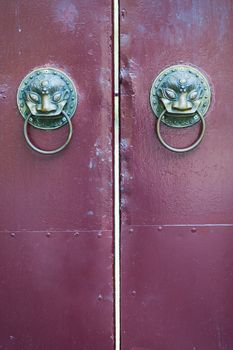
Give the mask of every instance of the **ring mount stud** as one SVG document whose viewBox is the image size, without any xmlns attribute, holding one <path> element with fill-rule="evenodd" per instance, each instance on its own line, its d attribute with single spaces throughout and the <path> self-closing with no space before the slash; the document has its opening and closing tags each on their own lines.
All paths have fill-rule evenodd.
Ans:
<svg viewBox="0 0 233 350">
<path fill-rule="evenodd" d="M 162 145 L 171 151 L 181 153 L 189 151 L 197 147 L 203 139 L 205 131 L 205 122 L 204 118 L 209 108 L 211 101 L 211 91 L 209 83 L 204 74 L 198 69 L 188 65 L 175 65 L 165 69 L 157 76 L 152 85 L 150 96 L 150 102 L 153 113 L 158 118 L 157 125 L 157 135 Z M 183 148 L 176 148 L 167 144 L 162 137 L 160 131 L 160 127 L 161 123 L 165 124 L 170 127 L 177 128 L 182 128 L 189 127 L 199 122 L 200 120 L 202 124 L 202 129 L 199 138 L 195 141 L 193 145 Z"/>
<path fill-rule="evenodd" d="M 72 80 L 63 72 L 57 69 L 48 67 L 43 67 L 32 71 L 23 79 L 18 89 L 17 96 L 17 102 L 18 108 L 25 121 L 24 124 L 24 136 L 28 145 L 35 151 L 44 154 L 54 154 L 63 150 L 69 143 L 73 133 L 73 129 L 71 119 L 74 115 L 78 104 L 78 98 L 75 86 Z M 44 150 L 35 146 L 29 138 L 28 133 L 28 124 L 29 124 L 36 128 L 44 130 L 55 130 L 68 124 L 69 128 L 68 136 L 64 145 L 54 150 Z"/>
</svg>

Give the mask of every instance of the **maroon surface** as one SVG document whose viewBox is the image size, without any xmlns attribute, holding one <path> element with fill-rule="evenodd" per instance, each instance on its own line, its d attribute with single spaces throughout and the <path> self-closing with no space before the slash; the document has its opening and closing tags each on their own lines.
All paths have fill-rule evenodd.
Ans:
<svg viewBox="0 0 233 350">
<path fill-rule="evenodd" d="M 232 175 L 233 163 L 232 151 L 233 145 L 233 129 L 231 88 L 233 76 L 232 66 L 233 44 L 232 39 L 233 21 L 231 0 L 198 1 L 184 0 L 139 1 L 121 0 L 121 74 L 122 78 L 121 99 L 122 209 L 122 350 L 160 350 L 181 349 L 202 350 L 229 349 L 233 348 L 233 315 L 232 244 L 233 226 L 226 227 L 221 225 L 233 224 L 233 179 Z M 209 77 L 213 92 L 213 100 L 206 118 L 207 129 L 203 142 L 196 150 L 186 154 L 176 154 L 167 150 L 159 143 L 155 131 L 156 121 L 149 104 L 149 93 L 153 80 L 164 67 L 182 62 L 200 67 Z M 180 130 L 163 127 L 163 135 L 173 146 L 186 146 L 197 137 L 199 126 Z M 191 227 L 198 225 L 198 236 L 191 232 Z M 168 225 L 162 234 L 157 228 L 161 226 Z M 182 230 L 178 225 L 184 224 Z"/>
<path fill-rule="evenodd" d="M 233 298 L 232 294 L 233 284 L 233 227 L 198 227 L 196 232 L 191 232 L 192 227 L 163 227 L 163 230 L 153 227 L 134 227 L 133 232 L 128 230 L 123 231 L 122 250 L 123 260 L 122 333 L 122 349 L 133 350 L 152 350 L 156 349 L 167 350 L 171 349 L 178 350 L 182 349 L 205 350 L 232 349 L 233 339 L 232 329 L 233 317 Z"/>
<path fill-rule="evenodd" d="M 131 203 L 126 207 L 130 212 L 127 223 L 148 224 L 167 223 L 171 224 L 188 223 L 228 223 L 233 221 L 233 194 L 232 179 L 233 159 L 232 155 L 233 141 L 232 133 L 233 128 L 231 88 L 233 77 L 232 63 L 233 45 L 232 37 L 233 23 L 231 0 L 197 1 L 186 0 L 164 1 L 139 1 L 121 0 L 121 52 L 122 64 L 121 68 L 122 78 L 122 138 L 125 161 L 123 171 L 128 171 L 132 179 L 125 176 L 128 191 L 130 187 L 131 196 L 122 196 Z M 155 133 L 155 118 L 149 106 L 149 92 L 154 78 L 166 66 L 182 61 L 186 63 L 190 62 L 204 70 L 210 78 L 213 90 L 213 102 L 206 118 L 207 129 L 202 145 L 192 152 L 182 155 L 169 152 L 159 142 Z M 195 138 L 199 126 L 180 130 L 163 128 L 164 137 L 175 146 L 187 145 Z"/>
<path fill-rule="evenodd" d="M 104 0 L 99 1 L 93 0 L 66 1 L 62 0 L 40 1 L 19 0 L 19 1 L 1 1 L 0 24 L 0 102 L 1 106 L 0 159 L 1 166 L 0 179 L 0 247 L 1 284 L 0 313 L 0 349 L 81 349 L 92 350 L 96 348 L 110 350 L 113 346 L 112 233 L 112 56 L 111 48 L 112 20 L 111 2 Z M 74 132 L 70 145 L 65 151 L 53 156 L 43 156 L 29 149 L 23 137 L 23 120 L 16 107 L 16 92 L 21 80 L 33 68 L 47 65 L 61 69 L 73 79 L 77 87 L 80 101 L 77 113 L 73 118 Z M 34 141 L 42 147 L 51 147 L 60 144 L 66 137 L 66 127 L 49 133 L 32 130 Z M 81 232 L 82 240 L 73 241 L 73 236 L 76 231 Z M 51 242 L 46 236 L 46 232 L 52 233 Z M 16 234 L 15 240 L 10 240 L 11 233 Z M 103 294 L 103 301 L 97 300 L 99 294 Z M 100 240 L 95 237 L 104 232 Z"/>
<path fill-rule="evenodd" d="M 0 349 L 31 349 L 35 350 L 48 349 L 113 349 L 112 318 L 112 306 L 113 300 L 111 280 L 112 278 L 111 231 L 102 232 L 102 236 L 92 231 L 81 232 L 79 236 L 72 233 L 62 232 L 57 232 L 48 237 L 45 232 L 28 232 L 19 233 L 13 237 L 8 234 L 1 234 L 0 297 L 1 307 L 0 318 L 1 322 L 0 337 Z"/>
<path fill-rule="evenodd" d="M 111 143 L 112 112 L 111 71 L 112 56 L 111 51 L 111 4 L 107 1 L 34 1 L 23 0 L 16 2 L 2 2 L 1 7 L 1 40 L 0 45 L 1 63 L 0 67 L 1 91 L 1 153 L 0 157 L 1 167 L 5 169 L 1 174 L 1 201 L 0 205 L 1 221 L 0 229 L 33 229 L 37 230 L 51 228 L 63 229 L 82 228 L 88 229 L 97 228 L 111 228 L 112 216 L 112 209 L 109 203 L 112 189 L 111 174 L 111 158 L 112 154 Z M 60 68 L 69 74 L 76 83 L 80 101 L 76 114 L 73 118 L 74 134 L 69 148 L 54 157 L 45 157 L 29 150 L 22 135 L 23 120 L 16 107 L 16 91 L 22 78 L 32 69 L 46 64 Z M 36 142 L 42 147 L 53 146 L 51 138 L 56 140 L 57 145 L 62 141 L 50 133 L 37 131 L 33 133 Z M 58 132 L 64 141 L 67 130 L 63 128 Z"/>
</svg>

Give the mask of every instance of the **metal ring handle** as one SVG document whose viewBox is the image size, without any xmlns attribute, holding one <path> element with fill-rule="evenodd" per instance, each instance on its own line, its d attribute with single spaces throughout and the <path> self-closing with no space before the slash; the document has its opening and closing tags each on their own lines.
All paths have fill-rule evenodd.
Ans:
<svg viewBox="0 0 233 350">
<path fill-rule="evenodd" d="M 202 140 L 204 136 L 206 126 L 205 124 L 205 120 L 201 113 L 198 110 L 197 112 L 200 118 L 202 124 L 202 128 L 201 133 L 198 139 L 191 145 L 187 147 L 183 148 L 176 148 L 169 145 L 165 142 L 161 135 L 160 130 L 160 126 L 162 118 L 164 115 L 166 111 L 165 109 L 160 115 L 157 122 L 157 135 L 162 145 L 169 150 L 178 153 L 182 153 L 187 152 L 192 150 L 198 146 Z"/>
<path fill-rule="evenodd" d="M 28 128 L 29 118 L 31 117 L 31 113 L 29 114 L 25 120 L 24 127 L 24 136 L 28 145 L 35 151 L 36 151 L 42 154 L 50 155 L 55 154 L 63 150 L 69 143 L 71 139 L 73 132 L 73 127 L 70 119 L 64 111 L 62 111 L 62 113 L 66 119 L 68 123 L 69 127 L 69 133 L 66 141 L 63 145 L 56 149 L 52 150 L 44 150 L 37 147 L 33 144 L 29 138 L 28 133 Z"/>
</svg>

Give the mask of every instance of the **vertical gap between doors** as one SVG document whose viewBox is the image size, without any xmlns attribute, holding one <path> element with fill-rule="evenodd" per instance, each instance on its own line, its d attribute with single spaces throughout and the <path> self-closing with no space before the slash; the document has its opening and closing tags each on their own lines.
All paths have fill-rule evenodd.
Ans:
<svg viewBox="0 0 233 350">
<path fill-rule="evenodd" d="M 113 0 L 113 31 L 114 53 L 114 121 L 114 281 L 115 291 L 114 296 L 115 304 L 115 323 L 115 350 L 120 350 L 120 331 L 121 327 L 120 322 L 121 321 L 120 314 L 120 246 L 120 117 L 119 84 L 119 0 Z"/>
</svg>

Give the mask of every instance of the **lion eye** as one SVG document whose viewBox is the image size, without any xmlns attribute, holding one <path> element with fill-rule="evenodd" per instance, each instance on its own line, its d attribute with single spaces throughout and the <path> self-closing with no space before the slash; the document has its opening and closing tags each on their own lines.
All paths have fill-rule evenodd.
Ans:
<svg viewBox="0 0 233 350">
<path fill-rule="evenodd" d="M 33 103 L 34 102 L 38 103 L 39 101 L 39 95 L 37 93 L 32 92 L 28 93 L 28 95 L 29 101 L 30 99 Z"/>
<path fill-rule="evenodd" d="M 193 90 L 195 91 L 192 91 L 189 95 L 189 99 L 191 100 L 195 100 L 196 99 L 198 95 L 197 91 Z"/>
<path fill-rule="evenodd" d="M 53 96 L 53 100 L 56 102 L 59 102 L 61 100 L 62 94 L 60 92 L 56 92 Z"/>
<path fill-rule="evenodd" d="M 176 94 L 173 90 L 169 89 L 165 89 L 164 92 L 166 98 L 171 99 L 175 99 L 176 98 Z"/>
</svg>

